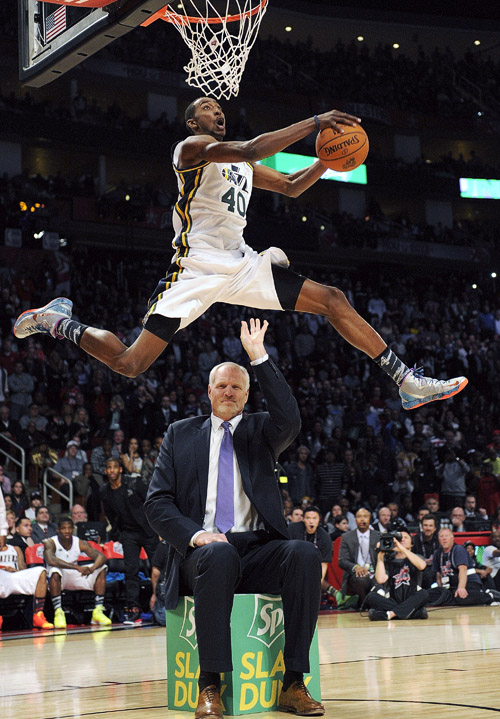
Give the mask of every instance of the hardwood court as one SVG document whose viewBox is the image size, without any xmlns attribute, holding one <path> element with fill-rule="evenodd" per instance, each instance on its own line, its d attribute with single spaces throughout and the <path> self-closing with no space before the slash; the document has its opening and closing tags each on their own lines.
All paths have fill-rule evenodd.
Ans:
<svg viewBox="0 0 500 719">
<path fill-rule="evenodd" d="M 500 607 L 479 607 L 466 610 L 445 608 L 432 611 L 428 621 L 373 623 L 352 613 L 319 617 L 319 632 L 322 696 L 328 718 L 354 719 L 367 715 L 372 719 L 463 719 L 482 719 L 500 713 L 500 685 L 498 679 L 500 660 Z M 158 719 L 167 717 L 166 690 L 165 631 L 159 628 L 132 628 L 120 631 L 99 630 L 75 635 L 57 634 L 0 642 L 0 703 L 3 717 L 28 717 L 32 719 L 71 719 L 79 717 L 97 717 L 101 719 Z M 168 712 L 170 719 L 191 719 L 191 713 Z M 278 712 L 245 716 L 275 719 L 285 716 Z"/>
</svg>

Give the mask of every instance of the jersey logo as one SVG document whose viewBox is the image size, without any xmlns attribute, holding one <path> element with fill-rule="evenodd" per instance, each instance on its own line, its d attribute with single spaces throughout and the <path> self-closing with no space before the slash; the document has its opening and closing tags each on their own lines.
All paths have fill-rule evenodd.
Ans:
<svg viewBox="0 0 500 719">
<path fill-rule="evenodd" d="M 229 167 L 224 167 L 221 172 L 222 176 L 229 182 L 234 185 L 238 187 L 245 192 L 247 191 L 247 179 L 245 176 L 238 172 L 239 168 L 237 165 L 232 165 Z"/>
<path fill-rule="evenodd" d="M 441 564 L 441 574 L 443 577 L 448 576 L 453 576 L 454 574 L 453 568 L 450 560 L 447 560 L 445 564 Z"/>
<path fill-rule="evenodd" d="M 394 581 L 394 588 L 396 589 L 403 584 L 410 585 L 410 575 L 408 566 L 404 565 L 401 569 L 400 572 L 393 577 Z"/>
</svg>

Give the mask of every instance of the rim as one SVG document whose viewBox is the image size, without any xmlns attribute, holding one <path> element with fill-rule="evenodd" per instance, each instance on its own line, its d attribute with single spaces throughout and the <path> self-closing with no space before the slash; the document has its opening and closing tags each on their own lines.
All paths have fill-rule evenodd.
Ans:
<svg viewBox="0 0 500 719">
<path fill-rule="evenodd" d="M 170 5 L 166 5 L 164 9 L 164 13 L 160 18 L 169 23 L 185 25 L 197 23 L 210 24 L 219 24 L 223 22 L 235 22 L 243 19 L 247 19 L 256 14 L 267 5 L 268 0 L 260 0 L 256 6 L 250 10 L 240 13 L 227 16 L 208 18 L 183 15 L 174 10 L 170 9 Z"/>
</svg>

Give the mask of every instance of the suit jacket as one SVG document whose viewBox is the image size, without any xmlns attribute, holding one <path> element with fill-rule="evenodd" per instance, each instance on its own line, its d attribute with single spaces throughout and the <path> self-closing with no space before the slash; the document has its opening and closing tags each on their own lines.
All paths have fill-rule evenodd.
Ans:
<svg viewBox="0 0 500 719">
<path fill-rule="evenodd" d="M 342 585 L 342 591 L 345 596 L 348 580 L 352 574 L 354 566 L 357 562 L 357 558 L 359 549 L 359 542 L 356 530 L 345 532 L 342 536 L 340 546 L 338 563 L 340 568 L 344 570 Z M 376 564 L 376 545 L 381 536 L 379 532 L 370 529 L 369 544 L 369 550 L 370 562 L 375 568 Z"/>
<path fill-rule="evenodd" d="M 32 530 L 32 538 L 35 543 L 40 543 L 44 541 L 47 537 L 42 529 L 39 524 L 35 523 Z M 56 536 L 57 532 L 57 524 L 49 522 L 47 526 L 48 533 L 48 537 Z"/>
<path fill-rule="evenodd" d="M 170 425 L 164 438 L 149 489 L 145 508 L 147 518 L 154 529 L 169 545 L 167 564 L 166 609 L 175 608 L 179 594 L 179 565 L 187 553 L 192 536 L 203 528 L 207 495 L 211 425 L 210 416 L 201 416 L 178 421 Z M 300 416 L 297 404 L 285 379 L 271 359 L 253 367 L 267 403 L 268 411 L 251 414 L 242 418 L 233 434 L 233 444 L 241 474 L 243 488 L 272 539 L 289 539 L 278 485 L 275 474 L 275 465 L 279 455 L 297 435 L 300 429 Z"/>
<path fill-rule="evenodd" d="M 155 534 L 146 518 L 144 510 L 144 502 L 146 498 L 146 486 L 140 477 L 135 478 L 122 476 L 122 486 L 124 486 L 127 492 L 129 507 L 133 516 L 146 534 L 151 535 Z M 114 540 L 118 540 L 120 535 L 120 517 L 115 511 L 112 503 L 111 496 L 113 491 L 107 481 L 101 488 L 100 492 L 103 505 L 104 512 L 111 525 L 110 538 Z"/>
</svg>

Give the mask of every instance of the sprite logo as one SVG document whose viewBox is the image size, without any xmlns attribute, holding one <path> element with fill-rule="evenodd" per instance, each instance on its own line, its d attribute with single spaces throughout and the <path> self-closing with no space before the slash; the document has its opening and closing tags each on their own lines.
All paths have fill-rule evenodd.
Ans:
<svg viewBox="0 0 500 719">
<path fill-rule="evenodd" d="M 184 599 L 184 612 L 183 621 L 179 636 L 186 641 L 191 646 L 193 650 L 197 650 L 197 641 L 195 621 L 194 610 L 194 601 L 191 597 L 185 596 Z"/>
<path fill-rule="evenodd" d="M 255 600 L 254 617 L 247 636 L 255 639 L 263 643 L 269 648 L 284 632 L 283 612 L 280 601 L 274 597 L 255 594 Z"/>
</svg>

